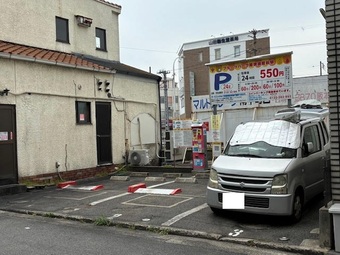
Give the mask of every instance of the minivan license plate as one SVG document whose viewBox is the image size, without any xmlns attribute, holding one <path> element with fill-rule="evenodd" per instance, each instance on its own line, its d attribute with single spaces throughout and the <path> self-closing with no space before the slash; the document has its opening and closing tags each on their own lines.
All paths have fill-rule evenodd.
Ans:
<svg viewBox="0 0 340 255">
<path fill-rule="evenodd" d="M 222 196 L 222 209 L 244 209 L 245 207 L 245 193 L 237 193 L 232 192 L 228 193 L 223 193 Z"/>
</svg>

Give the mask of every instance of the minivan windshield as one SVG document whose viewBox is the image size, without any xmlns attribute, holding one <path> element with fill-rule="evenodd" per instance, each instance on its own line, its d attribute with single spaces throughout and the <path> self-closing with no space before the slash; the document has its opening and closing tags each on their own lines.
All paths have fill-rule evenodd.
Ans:
<svg viewBox="0 0 340 255">
<path fill-rule="evenodd" d="M 233 145 L 233 147 L 229 143 L 223 154 L 228 156 L 247 157 L 270 158 L 292 158 L 296 157 L 296 153 L 297 151 L 296 149 L 288 148 L 284 147 L 274 146 L 262 141 L 260 141 L 250 144 Z"/>
</svg>

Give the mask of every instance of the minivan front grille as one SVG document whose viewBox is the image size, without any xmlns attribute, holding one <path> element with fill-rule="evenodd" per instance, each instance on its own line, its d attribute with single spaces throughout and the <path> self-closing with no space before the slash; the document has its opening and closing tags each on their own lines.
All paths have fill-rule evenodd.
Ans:
<svg viewBox="0 0 340 255">
<path fill-rule="evenodd" d="M 256 184 L 264 184 L 268 182 L 268 180 L 266 179 L 255 179 L 251 178 L 251 179 L 248 178 L 244 179 L 246 178 L 241 178 L 226 176 L 221 176 L 221 178 L 223 181 L 230 182 L 240 182 Z"/>
<path fill-rule="evenodd" d="M 218 176 L 218 181 L 221 189 L 225 190 L 226 191 L 247 192 L 256 193 L 266 194 L 270 194 L 270 190 L 272 185 L 272 178 L 264 177 L 240 176 L 242 175 L 230 175 L 219 173 Z"/>
<path fill-rule="evenodd" d="M 263 189 L 258 188 L 244 187 L 238 187 L 236 186 L 224 185 L 223 184 L 221 185 L 224 189 L 237 191 L 250 192 L 265 192 L 266 190 L 266 188 L 261 188 Z"/>
</svg>

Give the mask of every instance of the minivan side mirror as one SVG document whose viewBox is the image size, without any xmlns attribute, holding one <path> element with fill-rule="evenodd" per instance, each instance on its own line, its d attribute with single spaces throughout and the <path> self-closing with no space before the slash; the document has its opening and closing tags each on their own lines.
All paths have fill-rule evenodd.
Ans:
<svg viewBox="0 0 340 255">
<path fill-rule="evenodd" d="M 311 142 L 307 142 L 307 148 L 308 154 L 309 154 L 313 153 L 314 149 L 313 143 Z"/>
<path fill-rule="evenodd" d="M 302 153 L 303 157 L 306 157 L 312 153 L 313 153 L 314 149 L 313 143 L 311 142 L 306 142 L 308 143 L 303 143 L 302 149 Z"/>
</svg>

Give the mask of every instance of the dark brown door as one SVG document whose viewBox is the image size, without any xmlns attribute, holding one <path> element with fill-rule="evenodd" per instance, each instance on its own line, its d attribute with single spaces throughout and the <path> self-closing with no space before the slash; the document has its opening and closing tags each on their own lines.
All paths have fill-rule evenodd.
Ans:
<svg viewBox="0 0 340 255">
<path fill-rule="evenodd" d="M 5 105 L 0 105 L 0 185 L 1 185 L 18 183 L 17 163 L 16 142 L 16 131 L 15 110 L 15 106 Z"/>
<path fill-rule="evenodd" d="M 111 104 L 103 102 L 96 102 L 96 121 L 97 143 L 97 159 L 98 165 L 108 164 L 112 163 L 112 146 L 111 115 Z"/>
</svg>

